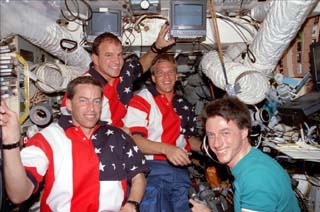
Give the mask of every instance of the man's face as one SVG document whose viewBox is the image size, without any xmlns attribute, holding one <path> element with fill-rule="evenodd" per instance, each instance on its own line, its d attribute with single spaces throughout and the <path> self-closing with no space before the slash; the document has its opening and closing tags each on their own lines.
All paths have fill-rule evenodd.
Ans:
<svg viewBox="0 0 320 212">
<path fill-rule="evenodd" d="M 121 44 L 109 40 L 105 40 L 100 44 L 99 49 L 99 55 L 93 54 L 92 53 L 92 58 L 95 68 L 107 81 L 112 83 L 114 79 L 120 75 L 120 72 L 124 63 L 122 48 Z"/>
<path fill-rule="evenodd" d="M 216 155 L 219 161 L 220 162 L 227 165 L 231 168 L 235 166 L 240 159 L 247 153 L 248 145 L 249 145 L 247 137 L 248 135 L 248 129 L 242 129 L 242 131 L 232 119 L 228 123 L 223 117 L 217 116 L 208 118 L 205 125 L 207 138 L 208 138 L 209 146 Z"/>
<path fill-rule="evenodd" d="M 72 100 L 68 99 L 66 103 L 67 109 L 71 112 L 73 124 L 76 126 L 80 126 L 85 133 L 90 134 L 91 130 L 95 127 L 100 117 L 102 102 L 101 89 L 97 86 L 89 84 L 80 84 L 75 87 L 75 94 Z"/>
<path fill-rule="evenodd" d="M 170 94 L 174 92 L 174 86 L 177 79 L 177 75 L 174 64 L 168 61 L 163 61 L 159 63 L 157 63 L 155 69 L 156 67 L 154 74 L 152 75 L 152 79 L 156 86 L 156 90 L 157 89 L 159 93 L 164 94 Z"/>
</svg>

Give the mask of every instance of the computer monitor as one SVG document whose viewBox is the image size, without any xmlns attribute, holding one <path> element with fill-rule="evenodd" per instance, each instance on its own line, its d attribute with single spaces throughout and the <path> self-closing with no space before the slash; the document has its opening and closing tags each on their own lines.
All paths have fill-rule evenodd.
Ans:
<svg viewBox="0 0 320 212">
<path fill-rule="evenodd" d="M 110 32 L 114 34 L 119 37 L 121 37 L 121 10 L 102 7 L 97 7 L 99 8 L 93 8 L 92 15 L 92 19 L 88 22 L 87 35 L 87 40 L 92 43 L 94 39 L 100 34 L 106 32 Z"/>
<path fill-rule="evenodd" d="M 204 39 L 206 35 L 206 20 L 207 0 L 171 0 L 170 7 L 170 24 L 171 28 L 170 33 L 172 37 L 185 39 L 192 38 L 200 38 Z"/>
<path fill-rule="evenodd" d="M 315 89 L 318 91 L 320 91 L 320 42 L 316 43 L 312 43 L 310 46 L 310 62 L 311 66 L 310 67 L 310 71 L 313 77 Z"/>
<path fill-rule="evenodd" d="M 286 124 L 289 125 L 298 125 L 309 120 L 313 120 L 318 119 L 320 110 L 320 92 L 310 92 L 291 101 L 285 103 L 281 105 L 277 108 L 278 110 L 278 114 L 281 118 L 281 122 Z"/>
</svg>

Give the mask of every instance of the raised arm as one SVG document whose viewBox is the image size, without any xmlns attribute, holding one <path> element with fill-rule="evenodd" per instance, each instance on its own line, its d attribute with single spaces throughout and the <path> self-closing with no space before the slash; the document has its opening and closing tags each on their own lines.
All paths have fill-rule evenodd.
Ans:
<svg viewBox="0 0 320 212">
<path fill-rule="evenodd" d="M 20 126 L 19 126 L 17 114 L 8 108 L 6 104 L 4 99 L 1 99 L 0 114 L 0 124 L 2 132 L 2 138 L 3 146 L 2 144 L 3 154 L 3 159 L 4 181 L 5 186 L 8 196 L 12 202 L 16 203 L 20 203 L 28 199 L 32 193 L 34 186 L 33 184 L 27 176 L 24 168 L 21 161 L 20 152 Z"/>
<path fill-rule="evenodd" d="M 157 50 L 157 49 L 161 49 L 166 48 L 174 44 L 175 43 L 175 39 L 174 38 L 166 39 L 166 35 L 170 28 L 170 26 L 169 25 L 165 23 L 161 28 L 161 29 L 155 42 L 155 48 L 149 49 L 148 52 L 141 56 L 140 60 L 139 60 L 143 68 L 143 72 L 146 72 L 151 66 L 152 60 L 158 55 Z"/>
</svg>

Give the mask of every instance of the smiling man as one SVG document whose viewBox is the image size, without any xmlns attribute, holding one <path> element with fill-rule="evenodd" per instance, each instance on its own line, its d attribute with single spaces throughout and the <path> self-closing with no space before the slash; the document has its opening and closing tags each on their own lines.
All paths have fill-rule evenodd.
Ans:
<svg viewBox="0 0 320 212">
<path fill-rule="evenodd" d="M 176 95 L 174 88 L 177 78 L 177 65 L 175 60 L 171 55 L 165 54 L 160 54 L 154 60 L 152 64 L 151 71 L 153 84 L 142 90 L 130 101 L 127 113 L 125 117 L 125 124 L 129 129 L 133 136 L 134 140 L 146 157 L 151 171 L 147 177 L 147 185 L 145 194 L 141 204 L 141 212 L 156 212 L 160 211 L 185 212 L 190 211 L 188 200 L 188 191 L 191 185 L 188 170 L 186 167 L 191 162 L 188 156 L 191 150 L 200 151 L 200 146 L 201 142 L 194 136 L 195 116 L 191 104 L 186 101 L 182 96 Z"/>
<path fill-rule="evenodd" d="M 145 188 L 145 174 L 148 170 L 143 156 L 130 136 L 120 129 L 99 120 L 101 111 L 103 90 L 98 80 L 90 76 L 84 76 L 73 79 L 68 85 L 66 105 L 72 116 L 63 116 L 56 122 L 52 123 L 29 139 L 26 146 L 20 151 L 20 127 L 18 123 L 17 115 L 6 106 L 5 101 L 1 101 L 0 112 L 0 124 L 2 128 L 4 172 L 5 185 L 8 196 L 14 203 L 20 203 L 28 199 L 32 193 L 38 191 L 40 183 L 44 181 L 44 186 L 41 198 L 40 210 L 44 212 L 49 211 L 91 212 L 110 211 L 133 212 L 138 210 L 137 206 L 142 198 Z M 127 182 L 131 184 L 131 188 L 127 199 Z"/>
<path fill-rule="evenodd" d="M 291 181 L 286 171 L 273 159 L 259 150 L 251 147 L 248 136 L 251 128 L 251 118 L 247 106 L 235 97 L 223 97 L 225 98 L 215 100 L 206 106 L 203 119 L 205 127 L 209 147 L 215 154 L 220 163 L 227 165 L 230 169 L 235 179 L 233 185 L 235 190 L 233 199 L 235 212 L 263 211 L 270 212 L 296 212 L 300 211 L 297 200 L 291 186 Z M 203 212 L 210 211 L 206 206 L 202 205 L 194 200 L 190 199 L 191 204 L 195 207 L 191 208 L 193 212 Z"/>
<path fill-rule="evenodd" d="M 148 71 L 154 58 L 161 52 L 175 43 L 175 39 L 171 38 L 167 40 L 166 35 L 170 28 L 169 24 L 164 24 L 161 28 L 155 42 L 148 51 L 139 58 L 134 54 L 125 59 L 122 44 L 118 37 L 111 33 L 107 32 L 103 33 L 96 37 L 92 45 L 92 63 L 91 63 L 88 71 L 84 72 L 84 75 L 89 75 L 97 79 L 103 87 L 103 98 L 101 115 L 100 120 L 105 121 L 114 126 L 120 127 L 124 127 L 122 119 L 126 113 L 128 104 L 133 95 L 133 87 L 134 81 L 138 79 L 144 72 Z M 70 114 L 70 112 L 66 106 L 66 95 L 61 104 L 61 112 L 64 114 Z"/>
</svg>

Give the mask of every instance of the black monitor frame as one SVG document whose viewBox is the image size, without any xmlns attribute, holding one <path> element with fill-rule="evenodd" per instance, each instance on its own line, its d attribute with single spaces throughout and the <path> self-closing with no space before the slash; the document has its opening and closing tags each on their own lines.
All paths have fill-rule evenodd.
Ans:
<svg viewBox="0 0 320 212">
<path fill-rule="evenodd" d="M 310 71 L 312 75 L 314 83 L 314 88 L 318 91 L 320 91 L 320 42 L 316 42 L 318 43 L 312 43 L 310 46 Z"/>
<path fill-rule="evenodd" d="M 122 11 L 119 9 L 112 9 L 104 7 L 95 7 L 97 8 L 92 8 L 92 19 L 88 21 L 87 32 L 87 40 L 92 43 L 96 36 L 97 36 L 105 32 L 109 32 L 112 33 L 120 38 L 121 38 L 122 32 Z M 116 18 L 117 22 L 112 24 L 117 24 L 116 28 L 118 29 L 110 31 L 106 29 L 101 28 L 101 30 L 99 30 L 93 29 L 93 23 L 95 20 L 95 16 L 98 15 L 105 15 L 106 18 L 108 18 L 108 15 L 116 16 Z"/>
<path fill-rule="evenodd" d="M 180 37 L 175 35 L 175 32 L 180 30 L 181 31 L 185 31 L 187 36 L 189 30 L 189 32 L 195 32 L 196 35 L 197 33 L 202 34 L 201 37 L 205 37 L 206 35 L 206 25 L 207 19 L 206 21 L 207 7 L 207 0 L 171 0 L 170 3 L 170 19 L 171 35 L 174 37 Z M 202 20 L 201 21 L 201 25 L 190 25 L 192 24 L 186 25 L 178 25 L 176 24 L 177 20 L 176 21 L 177 17 L 175 14 L 175 7 L 180 5 L 200 5 L 202 8 L 202 12 L 201 16 Z M 184 14 L 187 15 L 189 14 Z"/>
</svg>

